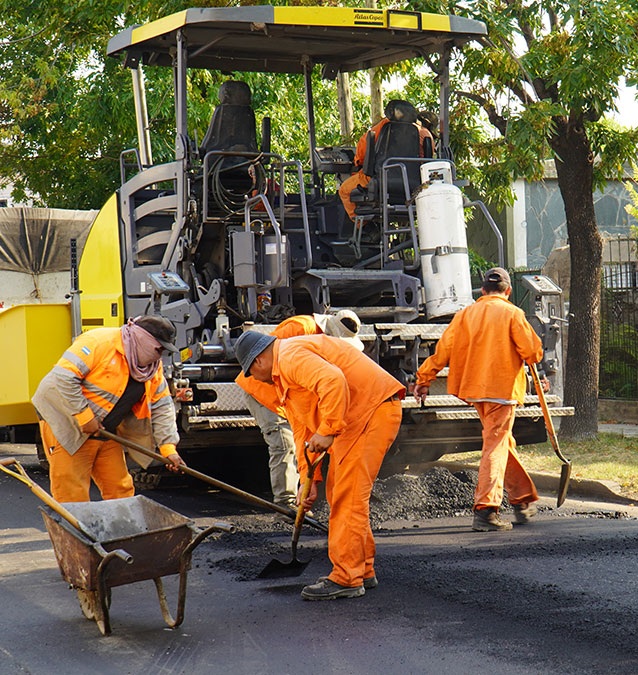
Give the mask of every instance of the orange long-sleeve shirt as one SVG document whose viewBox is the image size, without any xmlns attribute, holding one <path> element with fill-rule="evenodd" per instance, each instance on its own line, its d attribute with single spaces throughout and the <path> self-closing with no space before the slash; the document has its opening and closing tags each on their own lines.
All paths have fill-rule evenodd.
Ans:
<svg viewBox="0 0 638 675">
<path fill-rule="evenodd" d="M 304 444 L 314 433 L 336 436 L 330 451 L 333 461 L 340 462 L 362 432 L 376 408 L 387 399 L 397 393 L 401 398 L 405 395 L 405 387 L 374 361 L 354 347 L 337 338 L 324 335 L 316 335 L 279 340 L 274 343 L 274 360 L 272 377 L 280 402 L 284 407 L 295 437 L 299 472 L 304 475 L 306 471 L 306 462 L 303 453 Z"/>
<path fill-rule="evenodd" d="M 283 412 L 280 405 L 273 385 L 259 381 L 250 376 L 246 376 L 241 371 L 235 381 L 243 390 L 269 409 L 280 414 Z M 280 339 L 306 335 L 313 335 L 322 333 L 313 315 L 296 315 L 281 322 L 271 333 Z"/>
<path fill-rule="evenodd" d="M 449 365 L 449 374 L 447 380 L 447 392 L 464 400 L 481 399 L 516 400 L 519 404 L 523 403 L 526 389 L 524 362 L 533 363 L 541 361 L 543 354 L 541 341 L 527 320 L 523 311 L 502 295 L 488 294 L 481 297 L 473 304 L 457 313 L 437 344 L 435 353 L 424 361 L 417 371 L 417 383 L 428 386 L 440 370 Z"/>
</svg>

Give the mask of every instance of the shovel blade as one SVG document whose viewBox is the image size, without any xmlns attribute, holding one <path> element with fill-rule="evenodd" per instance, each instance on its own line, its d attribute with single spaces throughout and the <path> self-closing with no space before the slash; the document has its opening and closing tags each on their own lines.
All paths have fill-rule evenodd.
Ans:
<svg viewBox="0 0 638 675">
<path fill-rule="evenodd" d="M 257 578 L 282 578 L 300 576 L 310 561 L 301 561 L 294 557 L 290 562 L 284 562 L 273 558 L 259 574 Z"/>
<path fill-rule="evenodd" d="M 557 507 L 560 507 L 565 501 L 569 485 L 572 467 L 571 463 L 568 459 L 562 466 L 561 471 L 558 490 L 557 499 Z"/>
</svg>

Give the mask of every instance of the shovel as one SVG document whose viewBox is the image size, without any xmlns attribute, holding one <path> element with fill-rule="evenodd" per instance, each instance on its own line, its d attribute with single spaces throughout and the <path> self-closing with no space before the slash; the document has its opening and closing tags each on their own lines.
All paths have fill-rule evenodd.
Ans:
<svg viewBox="0 0 638 675">
<path fill-rule="evenodd" d="M 261 507 L 276 511 L 289 517 L 295 517 L 295 511 L 289 508 L 268 501 L 237 488 L 191 468 L 186 466 L 180 466 L 178 471 L 203 481 L 219 489 L 232 493 L 246 501 Z M 115 441 L 129 448 L 167 465 L 172 465 L 171 461 L 135 442 L 100 428 L 98 436 Z M 309 525 L 324 532 L 328 531 L 327 526 L 305 515 L 305 522 Z"/>
<path fill-rule="evenodd" d="M 310 492 L 313 482 L 316 469 L 327 452 L 321 452 L 313 462 L 310 462 L 306 445 L 305 454 L 308 467 L 307 477 L 304 483 L 296 516 L 294 526 L 292 537 L 291 548 L 292 555 L 290 561 L 284 562 L 277 559 L 272 559 L 260 573 L 257 578 L 277 578 L 299 576 L 303 571 L 310 561 L 300 561 L 297 557 L 297 547 L 304 518 L 304 503 Z"/>
<path fill-rule="evenodd" d="M 530 364 L 530 370 L 543 415 L 547 432 L 554 451 L 563 464 L 561 470 L 557 498 L 557 507 L 560 507 L 564 502 L 566 497 L 570 479 L 572 466 L 570 460 L 563 455 L 559 447 L 558 441 L 542 387 L 536 366 L 535 364 Z"/>
</svg>

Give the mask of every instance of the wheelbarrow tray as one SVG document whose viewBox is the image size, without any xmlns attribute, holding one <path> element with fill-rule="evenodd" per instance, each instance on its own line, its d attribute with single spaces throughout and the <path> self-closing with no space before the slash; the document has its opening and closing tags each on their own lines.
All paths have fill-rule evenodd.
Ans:
<svg viewBox="0 0 638 675">
<path fill-rule="evenodd" d="M 74 588 L 93 591 L 98 588 L 98 567 L 104 556 L 97 551 L 100 546 L 107 552 L 121 549 L 134 558 L 129 564 L 118 558 L 112 558 L 104 572 L 104 581 L 107 588 L 184 572 L 190 568 L 190 558 L 182 555 L 198 532 L 191 520 L 143 496 L 126 498 L 96 502 L 65 503 L 65 507 L 84 524 L 88 532 L 96 541 L 91 541 L 48 507 L 40 507 L 63 578 Z"/>
</svg>

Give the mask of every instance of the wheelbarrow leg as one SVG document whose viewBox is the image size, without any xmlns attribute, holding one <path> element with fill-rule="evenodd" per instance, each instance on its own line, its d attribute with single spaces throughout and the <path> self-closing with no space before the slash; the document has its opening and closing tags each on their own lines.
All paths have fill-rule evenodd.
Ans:
<svg viewBox="0 0 638 675">
<path fill-rule="evenodd" d="M 155 584 L 162 615 L 166 624 L 171 628 L 175 628 L 181 625 L 184 619 L 184 615 L 186 590 L 186 580 L 187 570 L 181 568 L 180 572 L 178 598 L 177 607 L 177 613 L 175 618 L 171 615 L 163 585 L 162 578 L 153 578 Z"/>
<path fill-rule="evenodd" d="M 198 532 L 188 545 L 183 549 L 180 559 L 179 583 L 176 618 L 173 618 L 169 608 L 161 577 L 152 579 L 155 584 L 159 602 L 163 617 L 167 625 L 172 628 L 176 628 L 183 622 L 185 613 L 185 605 L 187 582 L 187 573 L 191 566 L 192 552 L 203 540 L 213 532 L 218 531 L 234 532 L 234 527 L 224 523 L 217 523 Z"/>
<path fill-rule="evenodd" d="M 96 623 L 102 635 L 111 635 L 111 630 L 109 610 L 110 602 L 110 589 L 107 587 L 105 578 L 106 574 L 106 569 L 110 562 L 115 558 L 123 559 L 128 564 L 132 564 L 133 558 L 123 550 L 119 549 L 110 552 L 106 552 L 98 542 L 94 547 L 103 557 L 97 568 L 96 575 L 97 579 L 96 600 L 94 610 Z"/>
</svg>

